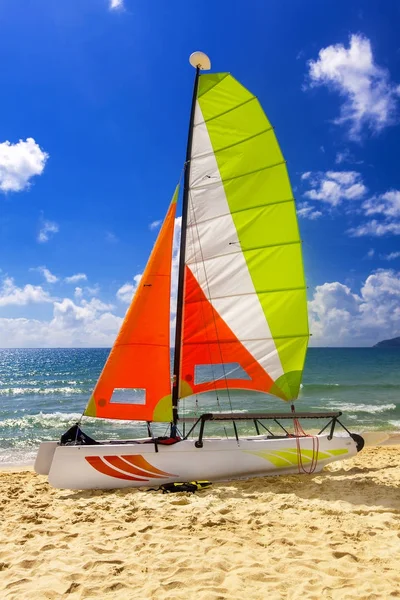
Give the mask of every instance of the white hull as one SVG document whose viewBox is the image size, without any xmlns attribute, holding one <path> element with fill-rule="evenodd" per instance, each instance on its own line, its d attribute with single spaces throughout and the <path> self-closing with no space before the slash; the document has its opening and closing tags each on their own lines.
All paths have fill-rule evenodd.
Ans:
<svg viewBox="0 0 400 600">
<path fill-rule="evenodd" d="M 94 445 L 59 446 L 55 443 L 41 443 L 34 470 L 45 475 L 47 470 L 49 482 L 54 487 L 64 489 L 106 489 L 147 486 L 156 487 L 164 483 L 200 480 L 216 481 L 282 474 L 299 473 L 298 442 L 300 446 L 301 460 L 305 470 L 309 471 L 313 460 L 316 456 L 316 443 L 319 450 L 315 473 L 329 463 L 351 457 L 357 453 L 356 442 L 349 436 L 334 436 L 330 441 L 327 435 L 297 438 L 291 437 L 269 439 L 264 436 L 249 437 L 238 440 L 234 439 L 212 438 L 204 439 L 202 448 L 195 448 L 195 440 L 185 440 L 172 445 L 158 445 L 158 453 L 153 443 L 109 443 Z"/>
</svg>

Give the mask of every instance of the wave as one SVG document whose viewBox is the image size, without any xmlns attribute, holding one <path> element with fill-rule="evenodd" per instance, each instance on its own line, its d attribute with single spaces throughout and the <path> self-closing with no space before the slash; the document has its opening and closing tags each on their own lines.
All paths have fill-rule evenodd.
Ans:
<svg viewBox="0 0 400 600">
<path fill-rule="evenodd" d="M 18 418 L 10 418 L 0 421 L 0 429 L 6 429 L 6 428 L 22 430 L 38 428 L 49 429 L 57 428 L 63 426 L 64 428 L 78 421 L 82 418 L 82 413 L 66 413 L 60 412 L 46 413 L 42 413 L 25 415 Z M 132 422 L 125 420 L 114 420 L 86 417 L 85 416 L 81 426 L 90 424 L 99 426 L 102 422 L 107 424 L 108 428 L 118 426 L 118 428 L 125 427 L 132 429 Z"/>
<path fill-rule="evenodd" d="M 12 396 L 19 395 L 17 396 L 36 395 L 54 395 L 58 394 L 67 395 L 87 394 L 90 388 L 80 388 L 68 386 L 64 386 L 62 387 L 31 387 L 27 388 L 21 387 L 14 387 L 4 388 L 0 389 L 0 396 Z"/>
<path fill-rule="evenodd" d="M 389 411 L 396 410 L 397 408 L 396 404 L 374 405 L 362 404 L 348 403 L 344 403 L 333 401 L 328 404 L 344 412 L 354 412 L 352 413 L 363 412 L 373 414 L 381 413 Z"/>
<path fill-rule="evenodd" d="M 37 448 L 33 449 L 0 448 L 0 467 L 19 466 L 33 466 L 34 462 L 37 452 Z"/>
<path fill-rule="evenodd" d="M 387 389 L 400 390 L 400 384 L 396 384 L 386 383 L 379 384 L 375 383 L 371 384 L 365 384 L 361 383 L 353 384 L 327 383 L 303 383 L 300 388 L 304 390 L 323 391 L 327 388 L 340 388 L 341 391 L 347 390 L 352 391 L 359 389 L 361 390 L 366 389 L 370 390 L 373 389 Z"/>
</svg>

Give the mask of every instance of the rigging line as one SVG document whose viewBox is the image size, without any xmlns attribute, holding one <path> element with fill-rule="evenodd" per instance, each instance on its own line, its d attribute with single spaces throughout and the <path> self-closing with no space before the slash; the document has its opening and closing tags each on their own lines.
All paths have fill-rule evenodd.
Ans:
<svg viewBox="0 0 400 600">
<path fill-rule="evenodd" d="M 212 373 L 214 390 L 216 395 L 217 403 L 218 407 L 221 408 L 219 398 L 218 390 L 216 384 L 216 375 L 214 371 L 214 367 L 212 359 L 211 348 L 210 340 L 208 338 L 208 334 L 206 324 L 206 320 L 204 312 L 204 302 L 203 299 L 200 303 L 202 318 L 205 327 L 206 343 L 209 355 L 209 360 L 211 368 Z M 196 265 L 197 269 L 196 278 L 198 282 L 200 278 L 200 260 Z M 195 234 L 194 229 L 191 231 L 192 235 L 193 250 L 196 246 Z M 192 198 L 189 192 L 190 198 L 189 209 L 194 213 L 194 208 L 192 202 Z M 201 245 L 200 238 L 197 230 L 197 241 L 199 246 Z"/>
<path fill-rule="evenodd" d="M 229 376 L 237 370 L 237 367 L 235 367 L 228 371 L 227 376 Z M 241 377 L 235 378 L 237 377 L 233 377 L 233 379 L 239 379 L 248 380 L 251 378 L 245 378 Z M 219 380 L 223 379 L 223 376 L 221 376 L 217 378 L 217 381 L 221 381 Z"/>
<path fill-rule="evenodd" d="M 200 302 L 201 308 L 202 318 L 205 328 L 206 338 L 206 342 L 209 354 L 209 359 L 211 367 L 212 374 L 215 391 L 217 400 L 217 405 L 221 409 L 218 392 L 216 385 L 216 376 L 214 372 L 213 361 L 212 363 L 211 345 L 208 339 L 208 335 L 206 325 L 206 321 L 204 311 L 204 302 L 202 301 Z M 192 211 L 194 215 L 194 208 L 192 202 L 192 198 L 189 192 L 190 197 L 190 201 L 188 207 L 188 212 Z M 196 246 L 195 234 L 194 230 L 191 230 L 192 238 L 192 244 L 193 250 Z M 198 282 L 200 278 L 200 261 L 197 265 L 197 269 L 196 278 Z M 198 243 L 200 246 L 200 239 L 198 235 Z"/>
<path fill-rule="evenodd" d="M 220 410 L 222 408 L 220 403 L 218 391 L 216 383 L 217 380 L 212 360 L 211 350 L 211 346 L 208 340 L 208 335 L 206 327 L 205 327 L 206 338 L 207 340 L 206 342 L 208 350 L 209 356 L 209 363 L 210 363 L 213 380 L 214 390 L 216 395 L 217 405 Z M 204 313 L 204 302 L 200 301 L 200 307 L 202 316 L 202 320 L 204 324 L 206 326 L 206 321 Z M 198 400 L 198 396 L 196 393 L 195 406 L 195 416 L 198 417 L 199 405 Z M 195 236 L 194 230 L 191 230 L 189 236 L 191 233 L 192 241 L 191 239 L 193 248 L 195 248 Z M 188 211 L 190 217 L 190 211 L 194 212 L 190 196 L 190 201 L 188 205 Z M 199 277 L 200 264 L 196 264 L 197 269 L 196 278 L 198 281 Z M 226 437 L 228 437 L 225 425 L 223 426 L 225 433 Z"/>
<path fill-rule="evenodd" d="M 221 359 L 221 362 L 224 375 L 225 382 L 229 403 L 230 409 L 233 414 L 233 408 L 229 389 L 227 380 L 221 347 L 219 341 L 218 329 L 217 328 L 215 316 L 215 310 L 212 301 L 208 279 L 206 267 L 203 259 L 203 265 L 205 280 L 208 296 L 212 309 L 212 314 L 218 347 Z M 199 233 L 197 225 L 196 215 L 193 209 L 193 214 L 196 227 L 199 244 L 200 251 L 202 258 L 203 258 L 203 251 Z M 192 204 L 191 190 L 189 188 L 190 203 Z"/>
</svg>

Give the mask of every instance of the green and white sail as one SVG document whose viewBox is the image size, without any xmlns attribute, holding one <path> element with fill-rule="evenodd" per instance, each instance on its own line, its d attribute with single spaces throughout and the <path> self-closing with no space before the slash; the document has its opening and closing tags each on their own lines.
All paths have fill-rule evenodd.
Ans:
<svg viewBox="0 0 400 600">
<path fill-rule="evenodd" d="M 185 262 L 185 291 L 181 362 L 180 397 L 221 387 L 253 389 L 271 393 L 286 400 L 295 399 L 298 395 L 309 337 L 305 282 L 300 238 L 293 195 L 284 159 L 273 129 L 257 98 L 228 73 L 200 74 L 193 130 Z M 195 372 L 202 365 L 233 365 L 238 366 L 245 377 L 223 370 L 223 376 L 213 381 L 200 381 Z"/>
</svg>

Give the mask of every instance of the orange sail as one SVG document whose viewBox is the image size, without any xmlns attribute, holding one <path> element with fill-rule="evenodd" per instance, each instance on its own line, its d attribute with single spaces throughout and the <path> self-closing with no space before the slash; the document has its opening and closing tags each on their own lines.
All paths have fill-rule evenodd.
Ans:
<svg viewBox="0 0 400 600">
<path fill-rule="evenodd" d="M 171 383 L 170 368 L 170 301 L 172 250 L 178 186 L 166 217 L 132 302 L 128 310 L 116 340 L 84 413 L 88 416 L 111 419 L 170 422 L 172 418 Z"/>
</svg>

